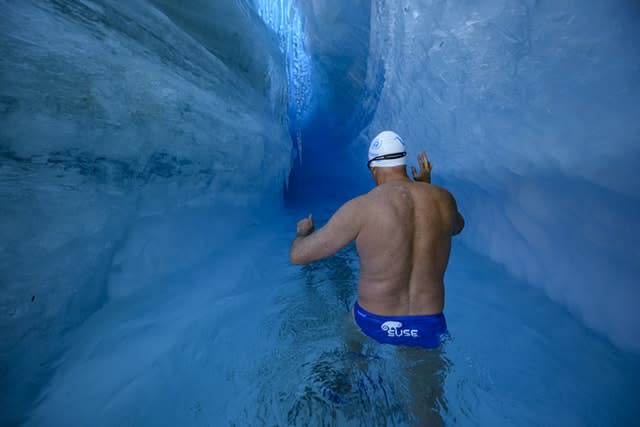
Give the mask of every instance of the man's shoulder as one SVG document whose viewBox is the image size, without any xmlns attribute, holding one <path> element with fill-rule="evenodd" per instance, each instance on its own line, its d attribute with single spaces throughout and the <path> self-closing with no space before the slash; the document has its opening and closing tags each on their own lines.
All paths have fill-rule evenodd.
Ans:
<svg viewBox="0 0 640 427">
<path fill-rule="evenodd" d="M 433 194 L 432 198 L 438 205 L 445 206 L 449 209 L 457 209 L 455 199 L 452 193 L 448 190 L 442 187 L 432 185 L 432 190 Z"/>
<path fill-rule="evenodd" d="M 372 189 L 368 192 L 355 197 L 347 201 L 342 205 L 341 209 L 346 210 L 352 212 L 363 212 L 381 202 L 384 198 L 384 191 L 380 191 L 379 186 Z"/>
<path fill-rule="evenodd" d="M 417 186 L 427 192 L 431 193 L 433 196 L 438 197 L 449 199 L 453 197 L 451 193 L 446 189 L 437 185 L 430 183 L 419 182 L 415 182 L 416 186 Z"/>
<path fill-rule="evenodd" d="M 348 212 L 357 211 L 361 209 L 365 205 L 369 202 L 370 196 L 369 198 L 369 193 L 365 193 L 365 194 L 355 197 L 343 203 L 339 210 L 348 211 Z"/>
</svg>

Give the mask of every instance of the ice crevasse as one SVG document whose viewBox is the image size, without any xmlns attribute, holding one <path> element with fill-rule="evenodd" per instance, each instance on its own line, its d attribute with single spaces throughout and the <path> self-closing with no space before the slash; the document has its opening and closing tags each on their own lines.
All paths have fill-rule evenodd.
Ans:
<svg viewBox="0 0 640 427">
<path fill-rule="evenodd" d="M 559 1 L 371 1 L 308 0 L 275 2 L 138 0 L 0 1 L 0 352 L 10 361 L 47 337 L 75 327 L 104 304 L 147 288 L 154 280 L 195 263 L 227 244 L 251 223 L 258 208 L 277 211 L 299 152 L 304 162 L 299 174 L 353 175 L 354 191 L 366 188 L 360 180 L 368 141 L 380 130 L 393 129 L 404 137 L 411 157 L 425 149 L 433 162 L 435 180 L 453 191 L 468 222 L 462 243 L 496 261 L 567 308 L 586 325 L 624 349 L 640 352 L 640 250 L 640 179 L 640 78 L 640 5 L 625 0 Z M 312 130 L 323 129 L 326 146 L 318 147 Z M 340 154 L 333 163 L 319 162 L 327 152 Z M 34 360 L 55 350 L 38 347 Z M 291 34 L 291 21 L 301 33 Z"/>
</svg>

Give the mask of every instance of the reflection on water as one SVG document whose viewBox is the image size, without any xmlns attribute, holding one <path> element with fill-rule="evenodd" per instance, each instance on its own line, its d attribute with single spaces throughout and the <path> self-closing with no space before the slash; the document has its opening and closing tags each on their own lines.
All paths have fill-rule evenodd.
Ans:
<svg viewBox="0 0 640 427">
<path fill-rule="evenodd" d="M 285 233 L 275 233 L 275 237 L 247 239 L 237 252 L 263 256 L 225 257 L 153 285 L 155 290 L 108 304 L 77 329 L 62 337 L 62 344 L 70 349 L 51 365 L 55 375 L 43 386 L 43 392 L 30 414 L 14 410 L 9 419 L 29 418 L 27 425 L 55 425 L 304 426 L 329 425 L 342 426 L 445 425 L 468 426 L 629 426 L 638 424 L 637 386 L 640 382 L 640 357 L 621 351 L 587 329 L 563 308 L 550 302 L 542 292 L 517 281 L 486 259 L 456 247 L 446 279 L 448 323 L 453 336 L 439 352 L 376 344 L 361 335 L 352 321 L 351 307 L 355 299 L 358 259 L 352 247 L 312 267 L 290 267 L 283 248 L 291 242 Z"/>
<path fill-rule="evenodd" d="M 277 425 L 340 425 L 386 425 L 443 425 L 440 412 L 447 409 L 443 388 L 449 363 L 441 350 L 431 351 L 377 344 L 360 333 L 351 319 L 351 309 L 356 297 L 358 258 L 352 245 L 333 257 L 293 271 L 294 277 L 288 285 L 289 293 L 280 297 L 278 304 L 279 310 L 273 313 L 270 324 L 279 326 L 275 348 L 259 369 L 256 402 L 247 402 L 241 418 L 234 425 L 252 424 Z"/>
</svg>

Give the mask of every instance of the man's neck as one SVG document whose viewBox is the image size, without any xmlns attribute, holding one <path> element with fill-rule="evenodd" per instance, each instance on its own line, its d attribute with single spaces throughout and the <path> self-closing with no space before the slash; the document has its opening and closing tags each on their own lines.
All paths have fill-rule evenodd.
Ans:
<svg viewBox="0 0 640 427">
<path fill-rule="evenodd" d="M 406 173 L 405 167 L 399 167 L 397 168 L 380 168 L 375 175 L 376 184 L 379 185 L 386 183 L 397 181 L 410 182 L 410 180 Z"/>
</svg>

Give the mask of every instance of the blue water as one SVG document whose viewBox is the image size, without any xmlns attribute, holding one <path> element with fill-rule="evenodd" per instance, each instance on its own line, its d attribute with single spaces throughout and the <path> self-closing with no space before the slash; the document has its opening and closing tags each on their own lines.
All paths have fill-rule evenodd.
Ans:
<svg viewBox="0 0 640 427">
<path fill-rule="evenodd" d="M 352 338 L 353 326 L 348 321 L 357 283 L 358 261 L 353 245 L 326 260 L 304 267 L 290 266 L 286 255 L 298 211 L 289 211 L 276 218 L 247 221 L 244 236 L 231 245 L 247 259 L 214 253 L 197 266 L 154 284 L 154 292 L 139 292 L 102 308 L 76 329 L 61 335 L 61 352 L 47 372 L 52 376 L 38 398 L 32 401 L 15 420 L 27 420 L 26 425 L 336 425 L 418 425 L 425 419 L 433 425 L 488 426 L 578 426 L 633 425 L 639 413 L 634 394 L 640 379 L 640 359 L 611 345 L 537 290 L 509 276 L 505 270 L 456 242 L 446 280 L 446 311 L 451 337 L 439 351 L 412 351 Z M 320 211 L 317 220 L 321 222 L 327 217 Z"/>
</svg>

